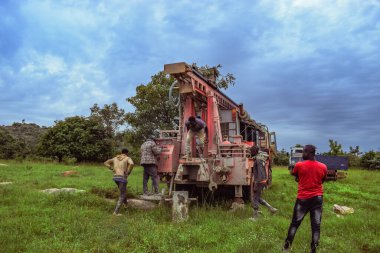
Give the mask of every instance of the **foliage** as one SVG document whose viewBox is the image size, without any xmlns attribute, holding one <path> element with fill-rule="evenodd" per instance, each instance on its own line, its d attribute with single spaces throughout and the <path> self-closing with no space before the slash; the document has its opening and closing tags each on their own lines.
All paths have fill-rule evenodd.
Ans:
<svg viewBox="0 0 380 253">
<path fill-rule="evenodd" d="M 123 125 L 126 121 L 125 116 L 125 111 L 120 108 L 119 109 L 117 104 L 115 103 L 109 104 L 111 105 L 106 104 L 101 108 L 96 104 L 95 104 L 90 108 L 91 112 L 90 118 L 92 118 L 101 122 L 105 128 L 107 136 L 110 138 L 115 137 L 117 131 L 118 131 L 119 127 Z"/>
<path fill-rule="evenodd" d="M 19 143 L 5 130 L 1 128 L 0 129 L 0 159 L 11 159 L 16 157 L 18 153 L 20 153 L 22 148 L 20 143 Z"/>
<path fill-rule="evenodd" d="M 282 166 L 288 166 L 289 164 L 289 153 L 284 149 L 280 150 L 282 151 L 277 152 L 277 156 L 275 157 L 273 161 L 275 165 Z"/>
<path fill-rule="evenodd" d="M 143 211 L 129 207 L 122 210 L 122 216 L 118 217 L 112 215 L 115 204 L 98 193 L 113 192 L 116 187 L 112 179 L 112 173 L 103 166 L 83 165 L 75 169 L 80 173 L 78 177 L 62 177 L 61 173 L 68 168 L 62 164 L 25 163 L 21 164 L 8 161 L 9 167 L 0 167 L 0 181 L 13 181 L 14 185 L 0 186 L 0 224 L 1 252 L 70 252 L 74 253 L 85 252 L 186 252 L 191 253 L 206 252 L 263 252 L 268 253 L 279 252 L 291 220 L 297 185 L 286 168 L 273 167 L 273 185 L 263 193 L 263 198 L 280 210 L 277 215 L 272 215 L 262 206 L 262 218 L 254 223 L 248 220 L 252 213 L 252 208 L 248 202 L 243 210 L 229 212 L 228 203 L 217 203 L 212 208 L 193 205 L 190 209 L 190 218 L 186 223 L 176 224 L 171 223 L 171 209 L 163 206 L 150 211 Z M 377 184 L 380 180 L 380 172 L 349 169 L 347 179 L 324 183 L 324 211 L 322 219 L 322 232 L 318 252 L 350 253 L 379 252 L 378 227 L 380 223 L 380 189 Z M 307 252 L 310 244 L 310 227 L 309 216 L 306 216 L 298 231 L 293 244 L 292 252 Z M 137 194 L 141 192 L 142 184 L 142 168 L 137 166 L 133 171 L 128 181 L 128 191 Z M 38 190 L 49 188 L 60 188 L 68 186 L 85 190 L 85 193 L 76 194 L 45 195 Z M 332 211 L 333 204 L 340 204 L 355 208 L 355 213 L 339 219 Z M 160 188 L 167 187 L 161 183 Z"/>
<path fill-rule="evenodd" d="M 75 158 L 78 162 L 87 161 L 102 161 L 110 156 L 111 149 L 111 145 L 107 137 L 106 131 L 102 125 L 95 119 L 76 116 L 74 117 L 69 117 L 61 121 L 56 121 L 54 126 L 48 130 L 46 134 L 42 137 L 39 148 L 41 155 L 49 157 L 57 157 L 60 162 L 62 161 L 64 157 L 71 158 Z"/>
<path fill-rule="evenodd" d="M 373 151 L 368 151 L 370 152 L 366 152 L 361 158 L 361 164 L 364 168 L 371 169 L 380 169 L 380 153 L 377 153 Z"/>
<path fill-rule="evenodd" d="M 36 150 L 36 146 L 39 140 L 43 134 L 48 129 L 45 127 L 41 127 L 36 124 L 32 123 L 27 123 L 26 124 L 24 120 L 22 123 L 15 122 L 11 125 L 7 126 L 0 126 L 0 131 L 10 136 L 6 137 L 3 134 L 1 138 L 8 139 L 8 144 L 13 143 L 3 148 L 8 149 L 8 155 L 3 156 L 10 158 L 19 157 L 24 158 L 33 154 L 35 154 Z"/>
<path fill-rule="evenodd" d="M 175 119 L 178 117 L 178 109 L 173 102 L 170 102 L 168 98 L 168 92 L 170 87 L 173 83 L 175 79 L 165 75 L 164 72 L 160 72 L 153 76 L 151 81 L 146 85 L 142 84 L 136 87 L 136 95 L 126 99 L 127 101 L 135 107 L 135 111 L 126 114 L 126 120 L 130 127 L 125 134 L 127 142 L 131 144 L 136 148 L 140 146 L 144 140 L 144 139 L 153 134 L 157 135 L 157 131 L 161 129 L 176 129 L 178 126 L 178 120 Z"/>
<path fill-rule="evenodd" d="M 338 142 L 331 139 L 329 139 L 329 143 L 330 151 L 329 150 L 328 155 L 336 156 L 341 155 L 343 155 L 344 154 L 342 149 L 342 145 L 340 144 L 338 144 Z"/>
<path fill-rule="evenodd" d="M 220 89 L 226 89 L 230 86 L 234 86 L 236 78 L 232 74 L 228 73 L 226 75 L 222 75 L 219 69 L 223 67 L 219 63 L 217 66 L 211 67 L 207 65 L 199 67 L 194 63 L 193 62 L 192 66 L 200 71 L 205 78 L 210 80 L 211 81 L 215 82 L 216 86 Z"/>
</svg>

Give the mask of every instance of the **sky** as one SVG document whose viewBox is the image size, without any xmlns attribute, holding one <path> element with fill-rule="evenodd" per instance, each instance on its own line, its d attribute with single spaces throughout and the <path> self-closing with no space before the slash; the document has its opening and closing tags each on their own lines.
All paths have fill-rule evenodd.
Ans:
<svg viewBox="0 0 380 253">
<path fill-rule="evenodd" d="M 315 144 L 320 152 L 328 151 L 328 139 L 333 139 L 342 144 L 345 151 L 351 146 L 359 145 L 362 151 L 374 150 L 380 152 L 380 0 L 321 0 L 201 1 L 179 0 L 175 1 L 77 0 L 36 0 L 24 1 L 0 0 L 0 126 L 23 121 L 51 127 L 56 120 L 75 115 L 89 116 L 91 105 L 97 103 L 101 106 L 114 102 L 127 111 L 132 111 L 133 107 L 125 99 L 134 95 L 136 86 L 150 82 L 151 76 L 162 70 L 164 64 L 178 62 L 196 63 L 200 66 L 222 64 L 222 73 L 232 73 L 236 78 L 236 85 L 224 92 L 235 101 L 243 103 L 253 119 L 267 125 L 271 131 L 276 131 L 278 148 L 288 149 L 295 144 Z"/>
</svg>

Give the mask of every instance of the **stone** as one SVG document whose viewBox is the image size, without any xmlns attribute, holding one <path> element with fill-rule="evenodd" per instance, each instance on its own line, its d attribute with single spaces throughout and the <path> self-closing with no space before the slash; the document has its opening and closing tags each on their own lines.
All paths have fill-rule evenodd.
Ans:
<svg viewBox="0 0 380 253">
<path fill-rule="evenodd" d="M 354 209 L 350 207 L 337 205 L 338 204 L 334 204 L 333 208 L 333 212 L 339 215 L 345 215 L 354 213 Z"/>
<path fill-rule="evenodd" d="M 74 188 L 51 188 L 49 189 L 41 190 L 41 192 L 51 194 L 68 193 L 82 193 L 86 191 L 84 190 L 82 190 Z"/>
<path fill-rule="evenodd" d="M 13 184 L 13 182 L 0 182 L 0 185 L 8 185 Z"/>
<path fill-rule="evenodd" d="M 188 211 L 189 207 L 189 204 L 188 191 L 173 191 L 172 206 L 172 220 L 175 222 L 181 222 L 186 221 L 189 217 Z"/>
<path fill-rule="evenodd" d="M 133 208 L 145 210 L 149 210 L 153 209 L 157 207 L 157 204 L 153 203 L 149 201 L 138 199 L 127 199 L 128 203 L 128 205 L 126 206 Z"/>
</svg>

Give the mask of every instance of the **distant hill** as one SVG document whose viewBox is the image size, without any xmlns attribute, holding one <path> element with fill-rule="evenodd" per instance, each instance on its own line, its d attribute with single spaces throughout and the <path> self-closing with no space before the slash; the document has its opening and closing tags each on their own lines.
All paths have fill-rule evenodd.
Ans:
<svg viewBox="0 0 380 253">
<path fill-rule="evenodd" d="M 28 153 L 32 152 L 36 146 L 36 145 L 43 134 L 47 131 L 48 127 L 42 126 L 42 127 L 34 123 L 18 123 L 16 122 L 9 126 L 0 126 L 0 128 L 4 130 L 10 134 L 17 142 L 25 143 L 26 151 Z"/>
</svg>

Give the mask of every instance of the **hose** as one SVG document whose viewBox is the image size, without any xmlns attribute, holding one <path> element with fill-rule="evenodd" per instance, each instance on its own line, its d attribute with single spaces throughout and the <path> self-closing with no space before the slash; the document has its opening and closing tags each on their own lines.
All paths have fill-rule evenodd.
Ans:
<svg viewBox="0 0 380 253">
<path fill-rule="evenodd" d="M 172 84 L 169 89 L 169 101 L 173 103 L 174 103 L 173 94 L 172 95 L 174 87 L 178 84 L 178 82 L 176 79 Z M 180 103 L 180 99 L 178 99 L 178 103 L 174 105 L 177 107 L 178 107 Z"/>
</svg>

